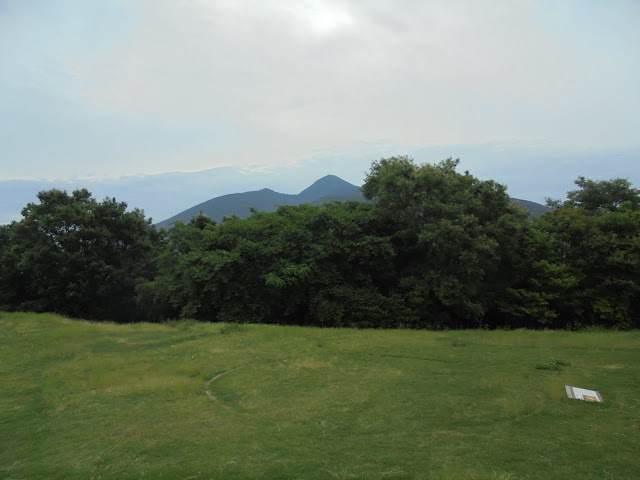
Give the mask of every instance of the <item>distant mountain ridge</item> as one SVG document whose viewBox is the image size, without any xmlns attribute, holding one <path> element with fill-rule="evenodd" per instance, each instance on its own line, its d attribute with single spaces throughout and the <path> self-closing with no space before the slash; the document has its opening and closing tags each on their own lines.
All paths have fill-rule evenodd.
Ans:
<svg viewBox="0 0 640 480">
<path fill-rule="evenodd" d="M 193 217 L 201 213 L 206 215 L 218 222 L 225 216 L 236 215 L 242 218 L 250 216 L 250 207 L 262 211 L 274 211 L 281 205 L 319 204 L 334 200 L 352 200 L 363 201 L 364 199 L 358 187 L 334 175 L 326 175 L 298 194 L 287 194 L 276 192 L 267 188 L 261 190 L 230 194 L 216 197 L 192 207 L 157 224 L 160 227 L 166 227 L 178 220 L 187 222 Z"/>
<path fill-rule="evenodd" d="M 281 205 L 300 205 L 305 203 L 317 205 L 336 200 L 341 201 L 353 200 L 358 201 L 365 201 L 360 188 L 334 175 L 326 175 L 318 180 L 298 194 L 287 194 L 276 192 L 267 188 L 259 190 L 223 195 L 198 204 L 156 224 L 159 227 L 168 227 L 176 221 L 188 222 L 192 218 L 201 213 L 208 216 L 219 223 L 224 216 L 236 215 L 242 218 L 250 216 L 250 208 L 254 208 L 260 211 L 274 211 Z M 549 211 L 549 207 L 530 201 L 512 198 L 511 200 L 529 212 L 532 217 L 537 216 Z"/>
<path fill-rule="evenodd" d="M 526 200 L 514 198 L 511 198 L 512 202 L 516 203 L 518 205 L 529 212 L 531 217 L 535 217 L 546 213 L 552 210 L 551 208 L 541 204 L 534 202 Z"/>
</svg>

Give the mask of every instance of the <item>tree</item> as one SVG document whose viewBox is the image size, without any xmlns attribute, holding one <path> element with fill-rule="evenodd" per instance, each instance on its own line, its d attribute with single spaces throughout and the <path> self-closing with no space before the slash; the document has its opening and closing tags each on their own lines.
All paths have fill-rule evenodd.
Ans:
<svg viewBox="0 0 640 480">
<path fill-rule="evenodd" d="M 491 181 L 481 181 L 468 173 L 460 174 L 456 171 L 459 161 L 449 158 L 436 165 L 417 165 L 408 157 L 391 157 L 373 163 L 362 190 L 365 197 L 373 202 L 392 233 L 396 253 L 396 269 L 399 275 L 397 293 L 405 299 L 407 307 L 413 314 L 418 326 L 437 327 L 465 327 L 482 325 L 487 313 L 496 310 L 495 300 L 510 283 L 510 278 L 517 263 L 517 246 L 527 221 L 527 213 L 513 204 L 506 193 L 506 187 Z"/>
<path fill-rule="evenodd" d="M 567 192 L 567 201 L 561 202 L 558 200 L 547 199 L 547 204 L 555 208 L 563 207 L 570 208 L 580 208 L 590 213 L 605 212 L 616 212 L 625 202 L 629 202 L 631 208 L 635 210 L 639 208 L 640 204 L 640 190 L 634 189 L 628 179 L 620 178 L 598 181 L 587 179 L 583 176 L 579 176 L 574 182 L 580 188 Z"/>
<path fill-rule="evenodd" d="M 321 205 L 282 206 L 275 212 L 255 212 L 248 218 L 228 217 L 219 225 L 208 225 L 201 229 L 192 224 L 176 223 L 168 233 L 166 245 L 158 260 L 159 275 L 141 288 L 141 294 L 157 302 L 168 301 L 166 311 L 180 316 L 208 320 L 330 326 L 380 327 L 398 325 L 398 299 L 388 294 L 387 284 L 393 284 L 393 250 L 388 237 L 379 234 L 383 226 L 371 205 L 355 202 L 336 203 Z"/>
<path fill-rule="evenodd" d="M 6 225 L 0 225 L 0 310 L 4 310 L 11 309 L 11 306 L 19 303 L 21 299 L 20 295 L 24 288 L 23 283 L 23 278 L 18 267 L 18 256 L 13 240 L 15 232 L 16 222 Z"/>
<path fill-rule="evenodd" d="M 10 308 L 39 311 L 50 311 L 77 317 L 129 321 L 137 319 L 142 313 L 135 303 L 135 286 L 143 279 L 152 278 L 154 271 L 150 261 L 160 238 L 150 220 L 145 220 L 143 212 L 137 209 L 127 212 L 127 204 L 109 198 L 97 203 L 86 189 L 76 190 L 70 195 L 63 191 L 54 189 L 38 193 L 39 203 L 29 203 L 22 211 L 23 219 L 10 227 L 9 249 L 2 257 L 3 274 L 0 287 Z M 11 278 L 20 278 L 18 289 L 11 285 Z"/>
<path fill-rule="evenodd" d="M 537 218 L 533 223 L 526 253 L 531 261 L 525 277 L 509 291 L 503 309 L 520 318 L 527 326 L 542 326 L 558 328 L 573 328 L 592 325 L 622 328 L 637 327 L 640 323 L 640 192 L 626 180 L 594 181 L 580 177 L 575 182 L 581 189 L 567 193 L 568 200 L 563 203 L 556 202 L 554 211 Z"/>
</svg>

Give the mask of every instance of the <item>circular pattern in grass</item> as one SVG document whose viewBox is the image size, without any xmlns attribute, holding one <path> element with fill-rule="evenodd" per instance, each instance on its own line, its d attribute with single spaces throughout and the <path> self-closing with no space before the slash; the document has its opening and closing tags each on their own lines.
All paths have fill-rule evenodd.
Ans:
<svg viewBox="0 0 640 480">
<path fill-rule="evenodd" d="M 238 413 L 294 422 L 307 421 L 316 417 L 321 424 L 325 417 L 358 419 L 358 413 L 368 416 L 407 415 L 420 415 L 422 405 L 428 406 L 431 402 L 429 393 L 450 382 L 448 365 L 427 359 L 351 354 L 350 355 L 312 356 L 245 365 L 220 374 L 208 381 L 207 394 L 224 407 Z"/>
</svg>

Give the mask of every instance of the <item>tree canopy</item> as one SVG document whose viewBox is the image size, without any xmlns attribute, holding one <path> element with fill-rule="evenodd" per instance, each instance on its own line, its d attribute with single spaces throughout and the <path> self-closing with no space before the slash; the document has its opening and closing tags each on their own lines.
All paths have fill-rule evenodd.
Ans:
<svg viewBox="0 0 640 480">
<path fill-rule="evenodd" d="M 393 157 L 373 163 L 363 187 L 364 196 L 374 202 L 391 235 L 397 255 L 396 266 L 398 274 L 397 291 L 404 299 L 417 325 L 431 327 L 459 326 L 465 327 L 482 325 L 487 313 L 495 310 L 495 300 L 518 263 L 516 247 L 527 220 L 527 213 L 511 202 L 504 186 L 492 181 L 482 181 L 466 172 L 462 175 L 456 171 L 459 161 L 447 159 L 435 165 L 416 165 L 409 157 Z"/>
<path fill-rule="evenodd" d="M 327 326 L 392 326 L 393 300 L 386 295 L 384 279 L 392 272 L 393 249 L 387 237 L 379 235 L 380 223 L 371 205 L 355 202 L 335 203 L 321 205 L 282 206 L 275 212 L 255 212 L 247 219 L 229 217 L 219 225 L 209 224 L 200 229 L 195 223 L 185 224 L 178 221 L 168 233 L 166 245 L 159 257 L 159 275 L 140 289 L 141 297 L 150 302 L 169 302 L 165 307 L 174 315 L 210 320 L 318 325 Z"/>
<path fill-rule="evenodd" d="M 410 157 L 383 158 L 373 163 L 361 189 L 368 202 L 334 202 L 322 205 L 280 206 L 276 212 L 253 212 L 249 218 L 227 217 L 219 224 L 203 214 L 158 231 L 144 213 L 110 197 L 98 203 L 87 190 L 39 192 L 38 201 L 23 208 L 21 221 L 0 227 L 0 308 L 56 312 L 77 317 L 120 321 L 157 320 L 180 317 L 209 321 L 274 323 L 339 327 L 396 328 L 471 328 L 484 327 L 577 328 L 594 325 L 619 328 L 640 327 L 640 192 L 624 179 L 593 181 L 580 176 L 564 202 L 555 201 L 553 210 L 532 220 L 525 211 L 510 201 L 504 185 L 457 171 L 458 160 L 447 159 L 437 164 L 416 164 Z"/>
<path fill-rule="evenodd" d="M 587 212 L 593 213 L 602 212 L 614 212 L 627 202 L 632 209 L 637 209 L 640 205 L 640 190 L 634 189 L 628 179 L 618 178 L 607 180 L 596 181 L 587 179 L 583 176 L 579 176 L 574 182 L 579 188 L 568 192 L 566 201 L 562 202 L 558 200 L 547 199 L 548 205 L 557 208 L 561 207 L 570 208 L 579 208 Z"/>
<path fill-rule="evenodd" d="M 579 176 L 575 183 L 581 188 L 568 192 L 566 202 L 554 202 L 555 210 L 535 219 L 525 246 L 528 263 L 520 280 L 514 280 L 512 287 L 507 290 L 503 304 L 504 310 L 510 314 L 511 321 L 522 322 L 527 326 L 542 326 L 563 328 L 595 325 L 627 328 L 640 326 L 640 190 L 632 188 L 630 182 L 624 179 L 615 179 L 607 181 L 592 181 Z"/>
<path fill-rule="evenodd" d="M 23 219 L 3 228 L 2 240 L 5 244 L 0 257 L 2 270 L 0 277 L 3 304 L 11 308 L 39 311 L 50 311 L 78 317 L 127 321 L 136 319 L 140 313 L 135 302 L 135 288 L 141 279 L 150 278 L 155 274 L 150 262 L 160 238 L 155 229 L 140 210 L 126 211 L 127 205 L 112 198 L 98 203 L 87 190 L 75 190 L 71 195 L 56 189 L 38 193 L 39 203 L 30 203 L 22 211 Z"/>
</svg>

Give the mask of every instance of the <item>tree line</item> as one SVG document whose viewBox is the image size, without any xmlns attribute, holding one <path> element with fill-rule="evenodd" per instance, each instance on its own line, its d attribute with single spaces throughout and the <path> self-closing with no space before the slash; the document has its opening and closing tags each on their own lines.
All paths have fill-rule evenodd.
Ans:
<svg viewBox="0 0 640 480">
<path fill-rule="evenodd" d="M 393 157 L 373 162 L 362 189 L 367 202 L 334 202 L 322 205 L 281 206 L 276 212 L 253 212 L 249 218 L 227 217 L 219 224 L 203 215 L 158 231 L 140 210 L 127 211 L 127 205 L 112 198 L 98 203 L 87 190 L 39 192 L 38 201 L 23 208 L 21 220 L 0 227 L 0 309 L 55 312 L 79 318 L 124 322 L 190 318 L 198 320 L 370 328 L 578 328 L 590 326 L 637 328 L 640 324 L 640 192 L 624 179 L 595 181 L 579 177 L 564 201 L 548 201 L 553 210 L 532 220 L 527 212 L 511 202 L 504 185 L 457 171 L 458 160 L 447 159 L 437 164 L 417 164 L 409 157 Z"/>
</svg>

